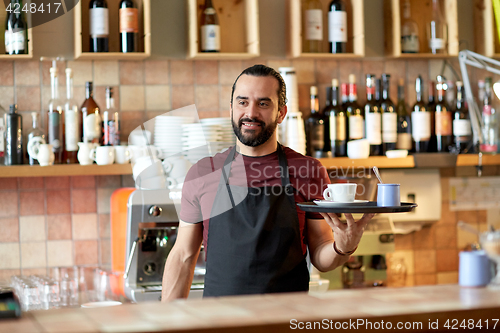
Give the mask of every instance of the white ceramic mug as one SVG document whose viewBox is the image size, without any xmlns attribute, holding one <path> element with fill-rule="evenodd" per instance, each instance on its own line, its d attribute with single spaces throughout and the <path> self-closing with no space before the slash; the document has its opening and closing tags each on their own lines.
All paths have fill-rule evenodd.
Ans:
<svg viewBox="0 0 500 333">
<path fill-rule="evenodd" d="M 121 145 L 117 146 L 114 146 L 115 150 L 115 162 L 118 164 L 124 164 L 129 163 L 133 155 L 132 151 L 125 145 Z"/>
<path fill-rule="evenodd" d="M 114 163 L 115 155 L 114 147 L 112 146 L 101 146 L 94 148 L 91 150 L 89 155 L 91 159 L 95 161 L 99 165 L 109 165 Z"/>
<path fill-rule="evenodd" d="M 53 165 L 55 158 L 55 156 L 53 152 L 53 148 L 51 144 L 40 143 L 36 145 L 32 145 L 28 150 L 28 154 L 34 159 L 38 160 L 40 166 L 46 166 Z"/>
<path fill-rule="evenodd" d="M 368 140 L 366 139 L 361 139 L 357 140 L 352 140 L 347 142 L 347 154 L 349 158 L 354 159 L 361 159 L 368 158 L 370 153 L 370 145 Z"/>
<path fill-rule="evenodd" d="M 324 199 L 329 201 L 340 202 L 354 202 L 355 198 L 357 183 L 337 183 L 335 184 L 328 184 L 326 189 L 324 190 L 323 195 Z"/>
<path fill-rule="evenodd" d="M 171 156 L 165 159 L 163 163 L 165 170 L 169 175 L 171 177 L 176 178 L 180 178 L 185 177 L 189 169 L 193 164 L 188 160 L 182 156 L 176 156 Z"/>
<path fill-rule="evenodd" d="M 96 147 L 97 145 L 96 143 L 80 142 L 78 142 L 79 149 L 77 154 L 77 158 L 81 166 L 82 165 L 88 165 L 93 164 L 93 160 L 90 156 L 90 151 Z"/>
</svg>

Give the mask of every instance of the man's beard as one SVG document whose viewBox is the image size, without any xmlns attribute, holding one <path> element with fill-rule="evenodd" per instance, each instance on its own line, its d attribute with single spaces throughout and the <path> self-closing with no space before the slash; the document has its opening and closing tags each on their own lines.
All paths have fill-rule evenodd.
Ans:
<svg viewBox="0 0 500 333">
<path fill-rule="evenodd" d="M 235 134 L 241 143 L 247 146 L 254 147 L 259 146 L 268 141 L 275 131 L 278 124 L 277 118 L 272 124 L 266 125 L 263 121 L 255 119 L 247 118 L 243 118 L 238 121 L 238 124 L 236 124 L 231 115 L 233 129 Z M 261 128 L 260 134 L 256 135 L 254 130 L 245 130 L 246 137 L 241 129 L 243 122 L 250 122 L 259 123 Z"/>
</svg>

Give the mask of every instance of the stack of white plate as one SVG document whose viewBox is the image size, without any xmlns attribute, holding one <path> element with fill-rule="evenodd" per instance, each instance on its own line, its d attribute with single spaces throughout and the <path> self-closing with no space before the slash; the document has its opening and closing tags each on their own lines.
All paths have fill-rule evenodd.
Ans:
<svg viewBox="0 0 500 333">
<path fill-rule="evenodd" d="M 234 135 L 234 131 L 232 125 L 231 119 L 228 117 L 221 117 L 217 118 L 206 118 L 199 120 L 203 124 L 216 124 L 221 126 L 220 133 L 221 131 L 222 136 L 219 142 L 219 150 L 226 148 L 235 144 L 236 140 L 236 136 Z"/>
<path fill-rule="evenodd" d="M 181 139 L 182 135 L 182 125 L 185 124 L 193 123 L 194 119 L 193 117 L 169 116 L 157 116 L 155 119 L 154 144 L 157 147 L 162 151 L 164 157 L 180 153 L 183 149 L 183 143 Z"/>
</svg>

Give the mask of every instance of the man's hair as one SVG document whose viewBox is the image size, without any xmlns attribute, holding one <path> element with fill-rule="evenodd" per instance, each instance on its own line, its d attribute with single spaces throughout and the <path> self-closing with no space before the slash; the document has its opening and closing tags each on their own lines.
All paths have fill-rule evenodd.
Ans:
<svg viewBox="0 0 500 333">
<path fill-rule="evenodd" d="M 271 76 L 277 79 L 279 84 L 279 88 L 277 92 L 278 96 L 278 110 L 285 106 L 287 101 L 286 98 L 286 86 L 284 81 L 281 75 L 277 71 L 270 67 L 260 64 L 258 64 L 245 69 L 239 76 L 238 76 L 233 84 L 232 88 L 231 97 L 231 108 L 232 106 L 234 93 L 236 84 L 239 78 L 243 75 L 247 75 L 259 77 L 264 77 Z"/>
</svg>

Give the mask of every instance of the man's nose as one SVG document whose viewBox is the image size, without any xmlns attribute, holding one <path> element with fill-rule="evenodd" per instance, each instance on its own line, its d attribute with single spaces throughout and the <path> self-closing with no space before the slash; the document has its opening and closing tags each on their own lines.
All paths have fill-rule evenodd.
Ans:
<svg viewBox="0 0 500 333">
<path fill-rule="evenodd" d="M 247 110 L 247 116 L 252 119 L 254 119 L 258 117 L 259 113 L 258 104 L 256 103 L 251 103 L 249 108 Z"/>
</svg>

